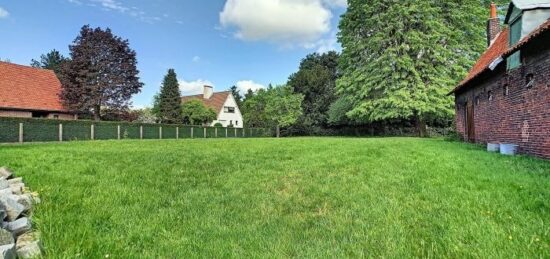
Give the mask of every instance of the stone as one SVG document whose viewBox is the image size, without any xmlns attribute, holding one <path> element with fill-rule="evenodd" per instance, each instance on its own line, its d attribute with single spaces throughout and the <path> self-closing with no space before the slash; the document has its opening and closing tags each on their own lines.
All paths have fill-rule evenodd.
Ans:
<svg viewBox="0 0 550 259">
<path fill-rule="evenodd" d="M 31 194 L 26 193 L 28 194 L 16 195 L 12 195 L 12 196 L 17 202 L 25 207 L 24 212 L 29 211 L 31 210 L 33 202 L 33 199 L 31 195 Z"/>
<path fill-rule="evenodd" d="M 17 254 L 19 258 L 34 258 L 39 257 L 42 253 L 42 246 L 39 237 L 36 233 L 32 232 L 27 233 L 23 234 L 17 238 L 16 249 Z"/>
<path fill-rule="evenodd" d="M 11 232 L 8 231 L 2 228 L 0 228 L 0 245 L 5 245 L 14 244 L 15 242 L 14 238 Z"/>
<path fill-rule="evenodd" d="M 17 183 L 19 184 L 14 184 L 10 185 L 11 190 L 13 194 L 15 194 L 19 195 L 23 193 L 25 185 L 22 183 Z"/>
<path fill-rule="evenodd" d="M 8 196 L 13 194 L 13 191 L 12 193 L 11 188 L 6 189 L 0 190 L 0 196 Z"/>
<path fill-rule="evenodd" d="M 0 179 L 0 189 L 6 189 L 10 188 L 10 185 L 8 180 L 4 179 Z"/>
<path fill-rule="evenodd" d="M 0 167 L 0 178 L 3 179 L 7 179 L 11 178 L 11 177 L 13 173 L 8 168 L 4 167 Z"/>
<path fill-rule="evenodd" d="M 25 207 L 16 200 L 14 195 L 0 195 L 0 203 L 2 203 L 5 208 L 5 209 L 7 216 L 8 221 L 13 221 L 19 217 L 19 215 L 25 211 Z"/>
<path fill-rule="evenodd" d="M 23 177 L 20 177 L 16 178 L 8 179 L 7 181 L 10 185 L 12 184 L 16 184 L 23 183 L 22 178 Z"/>
<path fill-rule="evenodd" d="M 31 230 L 32 226 L 31 222 L 27 217 L 23 217 L 12 222 L 3 222 L 3 227 L 9 231 L 13 233 L 13 235 L 17 237 L 18 236 L 27 232 Z"/>
<path fill-rule="evenodd" d="M 15 244 L 10 244 L 8 245 L 4 245 L 0 246 L 0 258 L 7 259 L 15 259 L 16 257 L 15 248 Z"/>
</svg>

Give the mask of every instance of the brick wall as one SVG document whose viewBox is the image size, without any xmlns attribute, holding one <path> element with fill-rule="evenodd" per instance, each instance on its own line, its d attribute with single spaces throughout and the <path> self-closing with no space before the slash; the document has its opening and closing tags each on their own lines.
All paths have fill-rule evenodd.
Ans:
<svg viewBox="0 0 550 259">
<path fill-rule="evenodd" d="M 549 37 L 544 37 L 541 44 L 529 46 L 529 49 L 522 50 L 523 61 L 521 67 L 511 71 L 506 71 L 504 62 L 490 75 L 480 79 L 468 86 L 468 90 L 456 94 L 456 123 L 459 134 L 466 139 L 465 104 L 469 101 L 474 103 L 475 142 L 480 143 L 494 142 L 499 143 L 512 143 L 520 145 L 520 152 L 544 158 L 550 158 L 550 46 L 544 46 L 544 42 Z M 527 78 L 531 73 L 535 83 L 526 88 Z"/>
<path fill-rule="evenodd" d="M 4 110 L 0 110 L 0 117 L 6 117 L 25 118 L 30 118 L 32 117 L 32 113 L 30 112 L 20 111 Z"/>
</svg>

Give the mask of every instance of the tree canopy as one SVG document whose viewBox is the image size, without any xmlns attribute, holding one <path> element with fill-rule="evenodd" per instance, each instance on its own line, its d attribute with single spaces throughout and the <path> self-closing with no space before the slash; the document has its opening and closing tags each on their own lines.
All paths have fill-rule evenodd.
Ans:
<svg viewBox="0 0 550 259">
<path fill-rule="evenodd" d="M 71 56 L 71 60 L 62 65 L 60 76 L 63 87 L 61 96 L 66 106 L 76 111 L 94 114 L 94 120 L 100 120 L 102 107 L 114 110 L 124 110 L 128 108 L 132 95 L 139 93 L 143 85 L 139 80 L 138 74 L 136 54 L 130 47 L 128 41 L 114 35 L 110 29 L 92 28 L 87 25 L 81 29 L 80 34 L 69 47 Z"/>
<path fill-rule="evenodd" d="M 203 124 L 207 124 L 213 121 L 217 118 L 217 114 L 215 110 L 209 107 L 207 107 L 199 100 L 191 100 L 186 102 L 182 105 L 182 112 L 183 120 L 184 124 L 197 125 Z"/>
<path fill-rule="evenodd" d="M 416 119 L 420 135 L 424 134 L 424 122 L 427 117 L 450 117 L 453 113 L 453 101 L 447 94 L 464 75 L 485 47 L 485 35 L 484 30 L 488 14 L 488 1 L 469 0 L 459 1 L 448 1 L 382 0 L 378 1 L 356 0 L 348 0 L 348 10 L 343 16 L 339 26 L 340 30 L 339 37 L 343 50 L 339 63 L 342 76 L 337 82 L 338 93 L 346 96 L 352 102 L 352 109 L 346 114 L 357 121 L 373 122 L 394 119 Z"/>
<path fill-rule="evenodd" d="M 53 50 L 46 54 L 44 54 L 40 56 L 40 60 L 36 60 L 32 59 L 31 64 L 32 67 L 52 70 L 58 75 L 60 75 L 62 65 L 70 60 L 69 58 L 65 57 L 58 51 L 54 49 Z"/>
<path fill-rule="evenodd" d="M 279 86 L 267 90 L 267 96 L 265 106 L 265 118 L 273 124 L 276 128 L 277 137 L 280 137 L 280 128 L 290 126 L 294 124 L 302 114 L 301 104 L 304 98 L 303 94 L 295 94 L 290 86 Z"/>
<path fill-rule="evenodd" d="M 154 110 L 158 112 L 158 116 L 162 123 L 174 123 L 181 122 L 182 118 L 182 114 L 181 95 L 178 81 L 177 76 L 174 69 L 169 69 L 168 72 L 163 81 L 160 92 L 158 95 L 158 100 L 155 105 L 159 106 Z"/>
</svg>

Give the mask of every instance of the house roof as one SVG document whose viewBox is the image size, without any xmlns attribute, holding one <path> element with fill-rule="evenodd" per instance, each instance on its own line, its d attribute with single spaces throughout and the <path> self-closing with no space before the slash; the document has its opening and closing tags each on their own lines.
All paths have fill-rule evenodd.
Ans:
<svg viewBox="0 0 550 259">
<path fill-rule="evenodd" d="M 41 69 L 4 62 L 0 62 L 0 108 L 4 108 L 24 110 L 57 111 L 68 112 L 64 107 L 59 96 L 61 89 L 61 84 L 55 73 L 51 70 Z"/>
<path fill-rule="evenodd" d="M 544 33 L 550 30 L 550 20 L 547 21 L 534 30 L 513 46 L 509 47 L 508 39 L 509 31 L 506 27 L 497 37 L 491 46 L 484 52 L 463 81 L 458 84 L 450 94 L 462 89 L 465 85 L 485 72 L 491 70 L 491 65 L 495 66 L 509 56 L 524 46 Z"/>
<path fill-rule="evenodd" d="M 227 92 L 221 92 L 213 93 L 213 94 L 210 99 L 205 99 L 203 98 L 203 94 L 188 96 L 183 96 L 181 99 L 183 104 L 184 103 L 193 100 L 198 100 L 202 102 L 206 106 L 211 108 L 215 110 L 218 115 L 221 112 L 224 105 L 228 97 L 231 93 L 230 91 L 225 91 Z"/>
<path fill-rule="evenodd" d="M 539 8 L 550 8 L 550 1 L 548 0 L 512 0 L 513 4 L 518 8 L 522 10 L 534 9 Z"/>
</svg>

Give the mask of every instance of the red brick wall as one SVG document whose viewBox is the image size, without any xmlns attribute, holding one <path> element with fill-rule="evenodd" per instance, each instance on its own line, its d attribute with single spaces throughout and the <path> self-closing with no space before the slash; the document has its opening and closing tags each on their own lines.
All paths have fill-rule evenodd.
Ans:
<svg viewBox="0 0 550 259">
<path fill-rule="evenodd" d="M 550 48 L 539 44 L 538 46 L 530 46 L 530 49 L 522 50 L 522 67 L 506 72 L 504 61 L 490 76 L 481 79 L 469 86 L 467 91 L 456 94 L 456 122 L 458 133 L 466 139 L 465 110 L 465 103 L 468 99 L 474 102 L 474 109 L 475 141 L 480 144 L 489 142 L 518 144 L 522 153 L 550 159 Z M 534 76 L 534 84 L 530 87 L 526 88 L 526 78 L 530 73 Z M 504 95 L 506 84 L 508 88 L 508 95 Z M 493 97 L 489 101 L 489 90 Z"/>
</svg>

